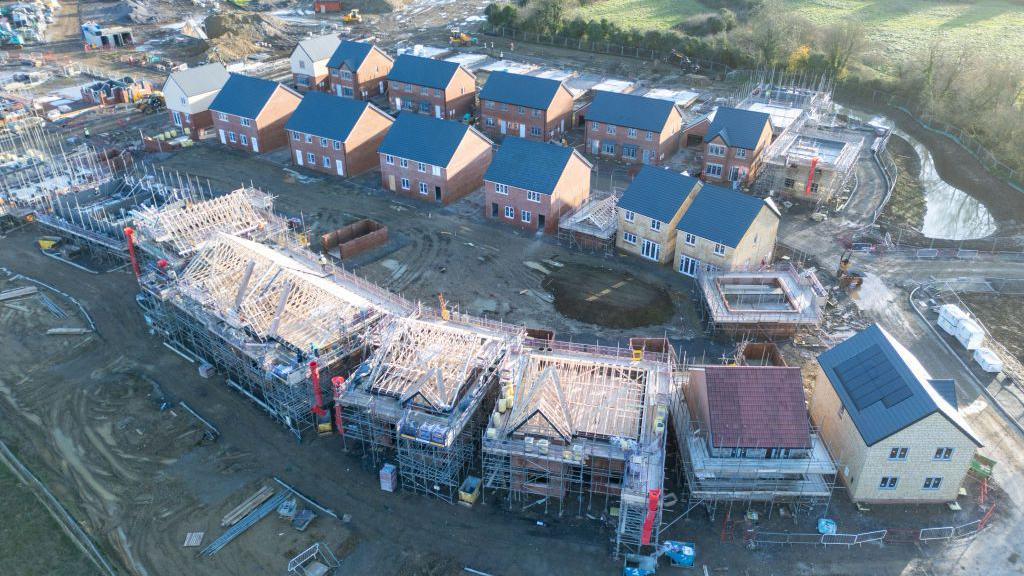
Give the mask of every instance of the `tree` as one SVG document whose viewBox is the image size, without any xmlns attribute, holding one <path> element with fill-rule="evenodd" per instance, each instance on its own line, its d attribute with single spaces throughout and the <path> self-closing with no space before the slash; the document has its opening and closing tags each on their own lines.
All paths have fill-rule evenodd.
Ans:
<svg viewBox="0 0 1024 576">
<path fill-rule="evenodd" d="M 780 0 L 765 0 L 754 13 L 751 37 L 751 41 L 761 62 L 768 66 L 774 66 L 787 51 L 793 35 L 793 26 Z"/>
<path fill-rule="evenodd" d="M 811 47 L 805 44 L 800 46 L 799 46 L 791 52 L 787 60 L 787 72 L 791 73 L 795 73 L 806 70 L 811 53 Z"/>
<path fill-rule="evenodd" d="M 837 78 L 841 79 L 845 77 L 851 60 L 861 55 L 867 44 L 865 28 L 861 22 L 853 20 L 835 24 L 826 28 L 822 33 L 821 47 L 826 59 L 830 72 Z"/>
<path fill-rule="evenodd" d="M 724 24 L 724 31 L 731 31 L 737 26 L 738 22 L 736 15 L 733 11 L 727 8 L 721 8 L 719 11 L 718 16 Z"/>
</svg>

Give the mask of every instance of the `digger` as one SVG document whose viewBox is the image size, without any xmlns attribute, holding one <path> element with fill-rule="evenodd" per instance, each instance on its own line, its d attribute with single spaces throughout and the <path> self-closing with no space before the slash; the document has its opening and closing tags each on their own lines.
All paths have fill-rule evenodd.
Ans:
<svg viewBox="0 0 1024 576">
<path fill-rule="evenodd" d="M 839 261 L 839 265 L 837 271 L 837 276 L 839 280 L 839 284 L 842 289 L 846 290 L 859 288 L 863 283 L 864 278 L 862 274 L 858 272 L 850 270 L 852 254 L 852 250 L 846 249 L 842 254 Z"/>
<path fill-rule="evenodd" d="M 353 8 L 346 14 L 342 18 L 343 23 L 349 24 L 354 23 L 362 23 L 363 19 L 358 8 Z"/>
<path fill-rule="evenodd" d="M 449 41 L 450 45 L 464 47 L 478 44 L 478 38 L 463 32 L 458 28 L 449 28 Z"/>
<path fill-rule="evenodd" d="M 136 103 L 136 109 L 145 114 L 150 114 L 162 111 L 166 108 L 166 103 L 162 94 L 154 93 Z"/>
</svg>

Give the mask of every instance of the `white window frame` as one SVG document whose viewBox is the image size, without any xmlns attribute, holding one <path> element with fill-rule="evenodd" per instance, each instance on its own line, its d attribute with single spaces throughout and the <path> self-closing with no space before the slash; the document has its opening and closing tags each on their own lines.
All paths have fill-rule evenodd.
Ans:
<svg viewBox="0 0 1024 576">
<path fill-rule="evenodd" d="M 307 163 L 313 166 L 317 165 L 316 164 L 316 156 L 315 154 L 311 152 L 307 152 Z"/>
<path fill-rule="evenodd" d="M 878 487 L 879 490 L 897 490 L 899 483 L 899 476 L 883 476 L 880 480 Z"/>
<path fill-rule="evenodd" d="M 409 163 L 407 158 L 400 158 L 399 160 L 399 164 L 401 168 L 408 168 Z"/>
<path fill-rule="evenodd" d="M 313 140 L 313 136 L 310 134 L 305 134 L 305 143 L 310 144 L 311 144 Z"/>
<path fill-rule="evenodd" d="M 610 123 L 607 127 L 606 131 L 608 135 L 615 135 L 616 133 L 616 126 L 611 124 Z"/>
<path fill-rule="evenodd" d="M 299 133 L 294 131 L 290 134 L 292 134 L 292 140 L 295 141 L 300 141 L 301 137 Z"/>
<path fill-rule="evenodd" d="M 508 196 L 508 188 L 507 184 L 495 183 L 495 193 Z"/>
<path fill-rule="evenodd" d="M 943 477 L 926 477 L 922 486 L 922 490 L 931 491 L 938 490 L 942 487 Z"/>
<path fill-rule="evenodd" d="M 887 459 L 891 461 L 906 461 L 909 453 L 909 447 L 896 446 L 891 448 Z"/>
<path fill-rule="evenodd" d="M 637 129 L 635 128 L 628 128 L 628 137 L 631 138 L 636 138 L 637 136 Z"/>
<path fill-rule="evenodd" d="M 644 238 L 641 247 L 641 256 L 652 261 L 658 261 L 660 258 L 660 244 L 649 239 Z M 646 250 L 658 257 L 652 257 L 649 255 L 644 253 Z M 648 246 L 652 247 L 648 251 Z"/>
<path fill-rule="evenodd" d="M 933 456 L 933 460 L 940 461 L 951 461 L 953 455 L 955 451 L 953 447 L 938 447 Z"/>
<path fill-rule="evenodd" d="M 333 142 L 333 149 L 337 151 L 341 149 L 342 145 L 341 141 L 336 140 L 334 141 Z"/>
<path fill-rule="evenodd" d="M 420 182 L 419 185 L 419 193 L 422 195 L 428 195 L 429 193 L 429 187 L 427 183 L 425 182 Z"/>
<path fill-rule="evenodd" d="M 696 246 L 696 236 L 691 233 L 685 233 L 684 240 L 685 244 L 692 246 Z"/>
<path fill-rule="evenodd" d="M 326 148 L 329 146 L 329 142 L 327 138 L 321 137 L 320 140 L 320 144 L 322 148 Z"/>
<path fill-rule="evenodd" d="M 394 165 L 394 158 L 393 156 L 389 154 L 385 154 L 384 157 L 385 163 L 389 165 Z"/>
<path fill-rule="evenodd" d="M 735 158 L 740 159 L 746 159 L 747 157 L 747 150 L 743 148 L 738 148 L 735 152 Z"/>
<path fill-rule="evenodd" d="M 707 149 L 707 155 L 715 157 L 725 157 L 727 151 L 727 147 L 719 144 L 709 143 Z"/>
<path fill-rule="evenodd" d="M 635 218 L 635 212 L 629 210 L 625 210 L 624 215 L 624 220 L 627 222 L 634 222 Z"/>
<path fill-rule="evenodd" d="M 515 218 L 515 208 L 507 204 L 504 208 L 504 218 L 514 220 Z"/>
<path fill-rule="evenodd" d="M 530 211 L 524 210 L 520 210 L 521 220 L 522 222 L 526 223 L 530 223 L 532 219 L 532 214 Z"/>
<path fill-rule="evenodd" d="M 411 188 L 411 184 L 408 178 L 401 178 L 400 184 L 402 189 L 404 190 L 408 190 Z"/>
<path fill-rule="evenodd" d="M 660 231 L 663 223 L 659 220 L 652 218 L 650 220 L 650 227 L 652 231 Z"/>
<path fill-rule="evenodd" d="M 635 234 L 628 232 L 623 232 L 623 238 L 624 242 L 635 246 L 637 242 L 637 238 Z"/>
<path fill-rule="evenodd" d="M 647 131 L 645 135 L 645 140 L 649 141 L 653 141 L 653 132 L 649 131 Z"/>
<path fill-rule="evenodd" d="M 592 122 L 591 125 L 591 129 L 594 131 L 599 131 L 600 129 L 600 123 L 596 122 Z"/>
<path fill-rule="evenodd" d="M 217 115 L 218 120 L 225 121 L 229 120 L 227 114 L 222 112 L 218 112 Z"/>
<path fill-rule="evenodd" d="M 240 119 L 240 124 L 245 127 L 250 127 L 251 125 L 251 119 L 242 117 Z"/>
<path fill-rule="evenodd" d="M 237 137 L 235 132 L 228 132 L 229 140 L 232 144 L 237 142 Z"/>
<path fill-rule="evenodd" d="M 424 173 L 427 171 L 426 168 L 426 164 L 422 162 L 418 162 L 417 164 L 417 168 L 418 172 Z"/>
<path fill-rule="evenodd" d="M 240 140 L 240 144 L 244 146 L 248 146 L 249 145 L 248 141 L 249 139 L 247 135 L 243 133 L 239 133 Z"/>
<path fill-rule="evenodd" d="M 431 171 L 432 175 L 437 176 L 441 176 L 441 167 L 436 165 L 432 165 L 431 167 Z"/>
<path fill-rule="evenodd" d="M 527 191 L 527 200 L 531 202 L 540 203 L 541 201 L 541 195 L 539 192 L 531 191 Z"/>
<path fill-rule="evenodd" d="M 706 163 L 705 173 L 706 175 L 715 177 L 720 178 L 723 172 L 723 165 L 715 163 Z"/>
<path fill-rule="evenodd" d="M 726 248 L 723 244 L 719 243 L 716 243 L 714 248 L 714 252 L 715 254 L 720 256 L 724 256 L 726 252 Z"/>
</svg>

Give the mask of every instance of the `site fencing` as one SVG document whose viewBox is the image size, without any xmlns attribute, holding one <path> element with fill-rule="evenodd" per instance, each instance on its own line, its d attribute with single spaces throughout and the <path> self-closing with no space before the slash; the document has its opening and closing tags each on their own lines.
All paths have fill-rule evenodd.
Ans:
<svg viewBox="0 0 1024 576">
<path fill-rule="evenodd" d="M 913 544 L 960 540 L 974 537 L 986 527 L 995 509 L 993 504 L 982 518 L 956 526 L 929 527 L 918 529 L 882 529 L 859 533 L 838 533 L 832 534 L 785 532 L 771 532 L 755 531 L 743 540 L 747 546 L 765 545 L 805 545 L 842 546 L 851 547 L 875 542 L 889 544 Z"/>
</svg>

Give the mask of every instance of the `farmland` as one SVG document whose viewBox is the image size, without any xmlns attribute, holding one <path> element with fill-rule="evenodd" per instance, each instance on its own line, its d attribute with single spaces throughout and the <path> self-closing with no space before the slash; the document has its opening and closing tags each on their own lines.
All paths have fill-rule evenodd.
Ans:
<svg viewBox="0 0 1024 576">
<path fill-rule="evenodd" d="M 593 2 L 580 6 L 574 13 L 586 20 L 604 18 L 625 28 L 635 28 L 643 30 L 668 30 L 688 17 L 709 10 L 697 0 L 606 0 Z"/>
</svg>

